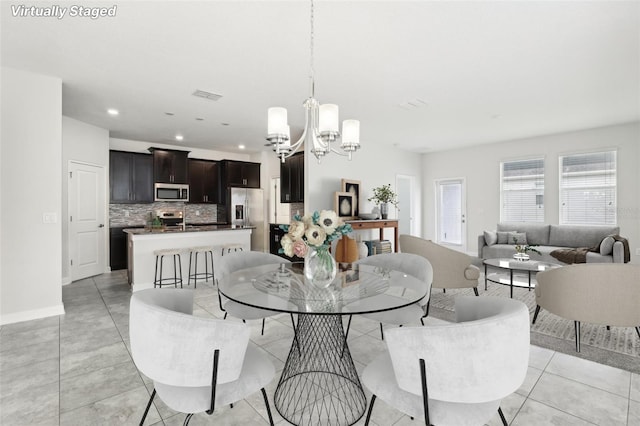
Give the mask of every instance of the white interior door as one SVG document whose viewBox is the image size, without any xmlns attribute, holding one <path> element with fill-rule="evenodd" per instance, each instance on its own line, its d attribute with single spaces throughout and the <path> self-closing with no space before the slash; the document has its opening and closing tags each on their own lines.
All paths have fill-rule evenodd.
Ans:
<svg viewBox="0 0 640 426">
<path fill-rule="evenodd" d="M 443 244 L 455 246 L 464 251 L 466 248 L 466 224 L 465 183 L 463 178 L 456 179 L 440 180 L 436 182 L 436 218 L 437 242 Z"/>
<path fill-rule="evenodd" d="M 398 210 L 398 230 L 399 234 L 417 235 L 415 220 L 416 215 L 414 198 L 415 178 L 416 177 L 404 175 L 397 175 L 396 182 L 399 209 Z"/>
<path fill-rule="evenodd" d="M 105 172 L 103 167 L 74 162 L 70 162 L 69 167 L 70 172 L 69 181 L 69 196 L 70 268 L 72 281 L 100 274 L 105 271 L 106 257 L 105 241 L 107 229 L 106 225 Z"/>
</svg>

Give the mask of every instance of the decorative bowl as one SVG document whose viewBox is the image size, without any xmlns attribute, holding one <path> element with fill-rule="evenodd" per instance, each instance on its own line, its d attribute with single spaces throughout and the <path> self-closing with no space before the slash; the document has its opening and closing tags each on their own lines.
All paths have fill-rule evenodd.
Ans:
<svg viewBox="0 0 640 426">
<path fill-rule="evenodd" d="M 377 219 L 378 215 L 373 213 L 360 213 L 359 216 L 360 219 L 367 220 L 373 220 Z"/>
<path fill-rule="evenodd" d="M 530 257 L 528 254 L 524 253 L 517 253 L 513 255 L 513 258 L 518 261 L 527 261 L 531 258 Z"/>
</svg>

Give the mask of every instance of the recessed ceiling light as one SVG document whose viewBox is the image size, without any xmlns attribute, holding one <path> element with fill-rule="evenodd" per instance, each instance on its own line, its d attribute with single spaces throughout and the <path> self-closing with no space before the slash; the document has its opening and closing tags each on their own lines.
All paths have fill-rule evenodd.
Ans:
<svg viewBox="0 0 640 426">
<path fill-rule="evenodd" d="M 198 117 L 196 117 L 195 120 L 200 121 L 204 121 L 204 118 Z"/>
<path fill-rule="evenodd" d="M 238 147 L 239 149 L 243 150 L 245 149 L 245 145 L 241 144 L 239 144 Z"/>
<path fill-rule="evenodd" d="M 183 141 L 184 137 L 181 135 L 176 135 L 175 138 L 178 141 Z"/>
<path fill-rule="evenodd" d="M 107 110 L 107 113 L 110 115 L 115 116 L 119 115 L 119 111 L 116 109 L 111 108 Z"/>
<path fill-rule="evenodd" d="M 224 122 L 220 124 L 223 126 L 228 126 L 231 124 Z"/>
<path fill-rule="evenodd" d="M 169 116 L 173 116 L 175 114 L 172 112 L 165 112 L 165 115 Z"/>
</svg>

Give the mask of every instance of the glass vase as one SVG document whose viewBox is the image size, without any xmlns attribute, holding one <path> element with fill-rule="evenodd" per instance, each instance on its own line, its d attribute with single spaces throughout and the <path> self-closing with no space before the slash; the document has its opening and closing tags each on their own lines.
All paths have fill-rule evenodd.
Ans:
<svg viewBox="0 0 640 426">
<path fill-rule="evenodd" d="M 310 247 L 304 261 L 304 271 L 305 277 L 309 280 L 316 286 L 322 288 L 328 287 L 335 278 L 336 277 L 337 269 L 336 262 L 329 252 L 328 247 Z"/>
</svg>

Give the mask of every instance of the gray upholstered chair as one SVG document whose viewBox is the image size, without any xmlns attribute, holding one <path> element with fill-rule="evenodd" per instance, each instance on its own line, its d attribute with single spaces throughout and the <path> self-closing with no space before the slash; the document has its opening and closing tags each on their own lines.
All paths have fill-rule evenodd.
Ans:
<svg viewBox="0 0 640 426">
<path fill-rule="evenodd" d="M 398 410 L 412 417 L 424 418 L 427 425 L 449 426 L 484 425 L 498 411 L 504 425 L 508 425 L 500 408 L 501 399 L 516 391 L 524 381 L 528 367 L 530 342 L 529 335 L 529 311 L 522 302 L 506 298 L 465 296 L 455 298 L 456 323 L 432 326 L 395 328 L 387 331 L 387 350 L 366 367 L 362 374 L 363 384 L 373 393 L 365 424 L 370 421 L 375 400 L 379 398 Z"/>
<path fill-rule="evenodd" d="M 382 339 L 384 340 L 383 323 L 400 326 L 406 324 L 414 324 L 419 321 L 423 324 L 423 318 L 428 316 L 431 285 L 433 275 L 433 271 L 430 262 L 423 257 L 417 255 L 406 253 L 388 253 L 367 257 L 356 262 L 356 264 L 369 265 L 380 268 L 400 271 L 412 276 L 425 283 L 427 289 L 426 296 L 419 302 L 403 308 L 380 312 L 360 315 L 380 323 L 380 330 Z M 350 326 L 351 316 L 347 328 L 347 335 Z M 361 301 L 361 305 L 366 304 L 366 299 Z"/>
<path fill-rule="evenodd" d="M 281 257 L 268 253 L 253 251 L 237 251 L 228 253 L 223 256 L 214 256 L 214 262 L 215 278 L 217 283 L 223 280 L 232 273 L 241 269 L 278 263 L 290 263 L 289 261 Z M 265 319 L 270 316 L 277 315 L 278 312 L 247 306 L 228 299 L 218 293 L 220 306 L 221 310 L 225 312 L 224 318 L 226 319 L 228 314 L 232 316 L 244 320 L 251 320 L 262 319 L 262 329 L 261 333 L 264 334 Z"/>
<path fill-rule="evenodd" d="M 586 263 L 569 265 L 540 272 L 536 276 L 537 284 L 535 290 L 537 305 L 533 320 L 534 325 L 541 308 L 561 317 L 574 321 L 576 346 L 576 351 L 580 353 L 580 322 L 599 324 L 605 326 L 634 327 L 640 338 L 640 266 L 631 264 L 609 263 Z"/>
<path fill-rule="evenodd" d="M 193 291 L 185 289 L 149 289 L 135 292 L 130 300 L 130 337 L 132 357 L 138 369 L 154 381 L 154 388 L 141 421 L 142 426 L 156 393 L 171 410 L 187 413 L 184 424 L 188 424 L 193 414 L 203 412 L 211 415 L 217 406 L 231 404 L 261 390 L 271 425 L 273 425 L 269 404 L 264 388 L 274 377 L 275 369 L 265 353 L 249 342 L 250 329 L 244 324 L 192 316 L 193 302 Z"/>
<path fill-rule="evenodd" d="M 478 281 L 480 274 L 479 268 L 472 264 L 472 258 L 466 254 L 434 243 L 432 241 L 409 235 L 399 235 L 399 244 L 401 252 L 406 253 L 413 253 L 427 258 L 433 267 L 433 280 L 432 287 L 445 289 L 473 288 L 475 294 L 478 295 Z"/>
</svg>

